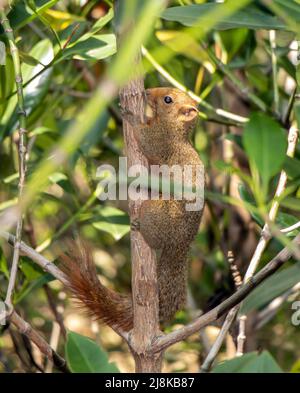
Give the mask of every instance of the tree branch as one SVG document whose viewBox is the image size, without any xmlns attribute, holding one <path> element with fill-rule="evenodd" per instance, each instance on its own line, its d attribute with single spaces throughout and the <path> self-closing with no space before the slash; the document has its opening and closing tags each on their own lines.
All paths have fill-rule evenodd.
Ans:
<svg viewBox="0 0 300 393">
<path fill-rule="evenodd" d="M 191 323 L 180 329 L 174 331 L 166 335 L 156 339 L 151 349 L 156 353 L 165 349 L 179 341 L 183 340 L 190 336 L 217 319 L 233 307 L 238 304 L 255 288 L 263 281 L 277 271 L 286 261 L 290 259 L 293 254 L 291 247 L 285 247 L 282 251 L 275 256 L 267 265 L 245 283 L 240 289 L 219 305 L 205 314 L 201 316 Z M 292 242 L 293 247 L 294 246 L 300 247 L 300 233 Z"/>
<path fill-rule="evenodd" d="M 15 80 L 17 91 L 18 113 L 19 121 L 18 134 L 19 132 L 18 151 L 19 168 L 18 199 L 18 204 L 20 204 L 25 183 L 26 165 L 26 143 L 25 134 L 27 133 L 26 126 L 26 113 L 24 104 L 23 87 L 23 83 L 19 53 L 18 49 L 15 42 L 14 34 L 4 10 L 1 6 L 0 11 L 0 22 L 3 26 L 6 37 L 8 41 L 13 62 Z M 13 257 L 5 303 L 10 307 L 12 307 L 12 297 L 14 290 L 18 268 L 20 249 L 20 244 L 22 233 L 23 219 L 21 210 L 18 214 L 16 226 L 16 239 L 14 246 Z"/>
<path fill-rule="evenodd" d="M 35 331 L 30 324 L 23 319 L 14 311 L 10 314 L 12 315 L 7 316 L 8 320 L 17 327 L 20 333 L 26 335 L 31 341 L 35 343 L 42 353 L 51 361 L 52 361 L 56 368 L 65 373 L 68 373 L 69 371 L 67 367 L 65 359 L 64 359 L 51 348 L 51 347 L 40 334 Z"/>
<path fill-rule="evenodd" d="M 129 342 L 135 360 L 137 372 L 159 372 L 161 367 L 161 354 L 150 355 L 145 352 L 159 332 L 159 315 L 158 292 L 156 269 L 156 261 L 155 252 L 148 245 L 139 231 L 135 230 L 131 230 L 131 247 L 133 312 L 134 320 Z M 120 101 L 121 107 L 125 108 L 143 121 L 144 117 L 145 99 L 145 93 L 143 77 L 135 78 L 135 75 L 142 75 L 138 72 L 141 62 L 140 54 L 134 59 L 132 80 L 124 87 L 120 91 Z M 123 126 L 126 153 L 128 160 L 128 166 L 136 165 L 148 167 L 148 163 L 146 158 L 139 149 L 134 133 L 138 131 L 133 128 L 139 125 L 132 125 L 124 119 Z M 118 40 L 120 47 L 133 21 L 123 20 L 120 24 L 116 26 Z M 141 199 L 134 201 L 130 199 L 129 204 L 130 217 L 131 221 L 138 217 L 142 202 Z M 124 13 L 124 4 L 120 1 L 115 1 L 115 12 L 117 20 L 120 20 L 120 16 Z"/>
<path fill-rule="evenodd" d="M 48 260 L 26 244 L 22 240 L 20 243 L 20 249 L 24 254 L 30 258 L 36 263 L 44 270 L 52 275 L 61 282 L 65 285 L 68 285 L 68 279 L 66 275 L 53 263 Z M 5 239 L 10 245 L 14 246 L 16 239 L 13 235 L 9 233 L 4 231 L 0 231 L 0 236 Z"/>
</svg>

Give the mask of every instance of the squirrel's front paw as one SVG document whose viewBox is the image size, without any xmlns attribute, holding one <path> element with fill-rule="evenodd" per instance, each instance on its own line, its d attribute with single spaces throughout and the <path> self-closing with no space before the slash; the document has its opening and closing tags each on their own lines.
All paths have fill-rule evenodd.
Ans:
<svg viewBox="0 0 300 393">
<path fill-rule="evenodd" d="M 122 119 L 126 120 L 129 124 L 133 126 L 137 125 L 140 121 L 138 120 L 138 116 L 134 114 L 131 110 L 120 105 L 120 111 L 122 118 Z"/>
<path fill-rule="evenodd" d="M 137 218 L 136 218 L 132 220 L 130 224 L 131 230 L 136 231 L 140 231 L 140 220 Z"/>
</svg>

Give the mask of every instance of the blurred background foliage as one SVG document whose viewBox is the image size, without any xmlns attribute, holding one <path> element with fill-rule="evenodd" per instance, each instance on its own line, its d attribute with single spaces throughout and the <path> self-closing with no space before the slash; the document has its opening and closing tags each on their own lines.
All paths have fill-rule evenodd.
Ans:
<svg viewBox="0 0 300 393">
<path fill-rule="evenodd" d="M 283 168 L 289 176 L 286 191 L 281 199 L 276 222 L 276 229 L 290 226 L 300 221 L 300 151 L 298 142 L 294 157 L 286 157 L 287 134 L 292 122 L 299 121 L 297 81 L 300 77 L 297 43 L 299 36 L 300 4 L 298 0 L 250 1 L 226 1 L 223 5 L 213 1 L 172 0 L 161 14 L 155 14 L 155 2 L 126 1 L 127 18 L 136 13 L 137 32 L 123 52 L 123 59 L 116 46 L 112 1 L 82 0 L 20 0 L 12 3 L 8 15 L 21 56 L 28 133 L 27 174 L 29 184 L 37 189 L 27 206 L 24 222 L 23 240 L 50 259 L 58 261 L 66 239 L 79 236 L 89 244 L 101 279 L 105 285 L 125 293 L 130 291 L 130 264 L 129 221 L 125 202 L 99 202 L 98 197 L 96 168 L 103 163 L 118 167 L 118 160 L 123 150 L 122 123 L 117 99 L 97 102 L 94 94 L 100 81 L 108 75 L 118 82 L 128 79 L 131 49 L 142 35 L 146 87 L 173 85 L 191 91 L 200 105 L 199 123 L 193 135 L 193 142 L 205 164 L 207 175 L 207 200 L 203 219 L 190 253 L 189 307 L 187 311 L 180 312 L 168 330 L 185 323 L 200 310 L 207 311 L 234 292 L 234 284 L 226 253 L 231 250 L 241 275 L 246 271 L 275 192 L 280 172 Z M 18 312 L 46 337 L 57 350 L 67 357 L 70 365 L 78 350 L 75 344 L 85 340 L 79 334 L 90 337 L 107 351 L 108 359 L 122 371 L 132 371 L 134 366 L 127 347 L 109 328 L 93 323 L 75 308 L 60 283 L 42 271 L 27 258 L 22 255 L 14 298 Z M 291 325 L 292 301 L 299 300 L 300 264 L 292 260 L 284 268 L 254 291 L 244 303 L 243 309 L 248 315 L 247 352 L 266 350 L 260 354 L 256 371 L 261 371 L 260 364 L 269 364 L 270 370 L 300 371 L 300 342 L 299 327 Z M 13 64 L 4 34 L 0 29 L 0 215 L 16 204 L 18 188 L 18 117 Z M 10 326 L 3 326 L 0 341 L 0 368 L 2 372 L 21 371 L 37 371 L 42 365 L 48 372 L 53 369 L 26 338 Z M 221 321 L 186 340 L 167 350 L 164 371 L 197 371 L 221 325 Z M 10 247 L 2 241 L 0 253 L 0 297 L 4 299 L 8 281 L 12 252 Z M 274 236 L 263 256 L 261 267 L 298 233 L 297 229 L 284 236 Z M 58 163 L 47 172 L 42 169 L 53 149 L 64 145 L 69 159 L 62 165 Z M 237 330 L 234 325 L 217 360 L 231 359 L 234 355 Z M 227 370 L 240 371 L 259 356 L 250 352 L 239 369 L 234 363 Z M 280 295 L 283 300 L 273 313 L 268 312 L 268 305 Z M 147 19 L 147 11 L 155 21 L 151 27 L 139 22 Z M 81 345 L 92 351 L 93 342 L 86 341 Z M 107 365 L 107 355 L 102 351 L 98 356 Z M 65 329 L 72 332 L 65 347 Z M 71 368 L 75 373 L 82 370 L 75 362 Z M 114 370 L 111 364 L 101 371 Z"/>
</svg>

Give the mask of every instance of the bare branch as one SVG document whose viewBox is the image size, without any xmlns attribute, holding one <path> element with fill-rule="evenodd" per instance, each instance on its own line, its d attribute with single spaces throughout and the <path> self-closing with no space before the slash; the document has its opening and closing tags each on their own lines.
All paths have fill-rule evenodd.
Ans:
<svg viewBox="0 0 300 393">
<path fill-rule="evenodd" d="M 251 279 L 259 264 L 264 251 L 268 244 L 271 237 L 270 233 L 270 229 L 268 223 L 265 223 L 264 228 L 263 226 L 262 234 L 260 238 L 245 275 L 244 278 L 244 283 Z M 282 170 L 280 175 L 275 194 L 269 213 L 268 218 L 270 222 L 274 222 L 278 212 L 280 203 L 279 199 L 285 191 L 287 180 L 287 176 L 286 171 Z M 294 156 L 299 134 L 298 128 L 294 125 L 292 125 L 289 130 L 288 137 L 288 141 L 287 156 L 292 157 Z M 239 330 L 238 341 L 237 356 L 243 354 L 244 343 L 246 339 L 245 334 L 245 326 L 247 317 L 243 314 L 240 318 L 240 326 Z"/>
<path fill-rule="evenodd" d="M 67 367 L 65 359 L 64 359 L 51 348 L 51 347 L 40 334 L 35 331 L 30 324 L 23 319 L 14 311 L 11 314 L 7 316 L 8 320 L 17 327 L 20 333 L 25 335 L 34 343 L 35 343 L 42 353 L 51 361 L 52 361 L 56 368 L 65 373 L 68 373 L 69 371 Z"/>
<path fill-rule="evenodd" d="M 135 230 L 131 230 L 131 245 L 132 279 L 133 320 L 133 328 L 130 334 L 130 339 L 129 343 L 135 360 L 137 372 L 159 372 L 161 367 L 161 354 L 146 356 L 146 350 L 157 335 L 159 331 L 159 315 L 158 292 L 156 269 L 156 259 L 155 252 L 148 245 L 139 231 Z M 138 72 L 141 62 L 141 58 L 139 54 L 135 59 L 133 66 L 133 78 L 125 87 L 120 90 L 120 101 L 121 107 L 125 108 L 135 115 L 143 121 L 144 117 L 145 99 L 145 93 L 143 76 L 136 79 L 135 75 L 142 75 Z M 135 131 L 134 127 L 139 127 L 139 124 L 133 126 L 125 120 L 123 122 L 123 128 L 126 152 L 128 159 L 128 165 L 139 165 L 148 166 L 147 160 L 140 150 L 134 135 Z M 116 26 L 119 43 L 122 46 L 122 41 L 128 32 L 128 28 L 132 22 L 127 21 L 123 21 L 120 25 Z M 138 200 L 134 201 L 130 199 L 129 204 L 130 217 L 131 221 L 138 217 L 142 201 Z M 124 6 L 121 1 L 115 1 L 115 12 L 117 16 L 122 14 L 122 9 Z"/>
<path fill-rule="evenodd" d="M 44 270 L 51 274 L 57 279 L 65 285 L 69 284 L 68 283 L 68 279 L 66 275 L 53 263 L 38 253 L 22 241 L 20 244 L 20 251 L 21 251 L 30 258 L 36 263 Z M 15 241 L 15 237 L 7 232 L 3 231 L 0 231 L 0 236 L 5 239 L 6 239 L 8 243 L 14 246 Z"/>
<path fill-rule="evenodd" d="M 23 87 L 23 83 L 19 53 L 19 52 L 15 42 L 14 34 L 9 21 L 3 9 L 3 5 L 0 6 L 0 22 L 3 26 L 6 37 L 8 41 L 13 62 L 16 86 L 17 90 L 18 110 L 19 124 L 18 131 L 19 135 L 18 148 L 19 170 L 19 181 L 18 186 L 19 190 L 18 195 L 18 204 L 20 204 L 25 183 L 26 165 L 26 142 L 25 135 L 27 131 L 26 128 L 26 113 L 24 104 Z M 12 307 L 12 297 L 15 285 L 18 267 L 20 250 L 20 244 L 22 233 L 23 219 L 21 211 L 18 212 L 16 231 L 16 240 L 14 244 L 14 248 L 13 257 L 8 287 L 5 302 L 9 307 Z"/>
<path fill-rule="evenodd" d="M 219 318 L 230 309 L 241 302 L 247 295 L 263 281 L 277 271 L 286 261 L 290 259 L 293 254 L 293 252 L 290 247 L 285 247 L 282 251 L 275 256 L 267 265 L 251 278 L 237 291 L 219 305 L 205 314 L 201 316 L 191 323 L 180 329 L 174 331 L 164 336 L 158 338 L 153 344 L 152 350 L 156 352 L 162 351 L 177 342 L 185 339 Z M 292 242 L 293 246 L 299 247 L 300 243 L 300 233 Z"/>
<path fill-rule="evenodd" d="M 200 372 L 209 372 L 210 369 L 222 346 L 223 342 L 227 335 L 232 324 L 235 319 L 239 309 L 239 306 L 237 305 L 229 311 L 223 324 L 218 334 L 218 335 L 201 367 Z M 239 271 L 235 263 L 234 258 L 233 252 L 229 250 L 227 256 L 228 261 L 237 291 L 241 287 L 242 283 L 242 279 Z"/>
</svg>

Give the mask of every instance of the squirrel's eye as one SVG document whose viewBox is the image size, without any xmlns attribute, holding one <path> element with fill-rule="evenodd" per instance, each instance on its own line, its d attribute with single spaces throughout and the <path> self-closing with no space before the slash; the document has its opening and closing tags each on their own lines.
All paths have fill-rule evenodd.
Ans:
<svg viewBox="0 0 300 393">
<path fill-rule="evenodd" d="M 171 97 L 169 96 L 165 96 L 164 98 L 164 102 L 168 104 L 172 103 L 173 101 Z"/>
</svg>

